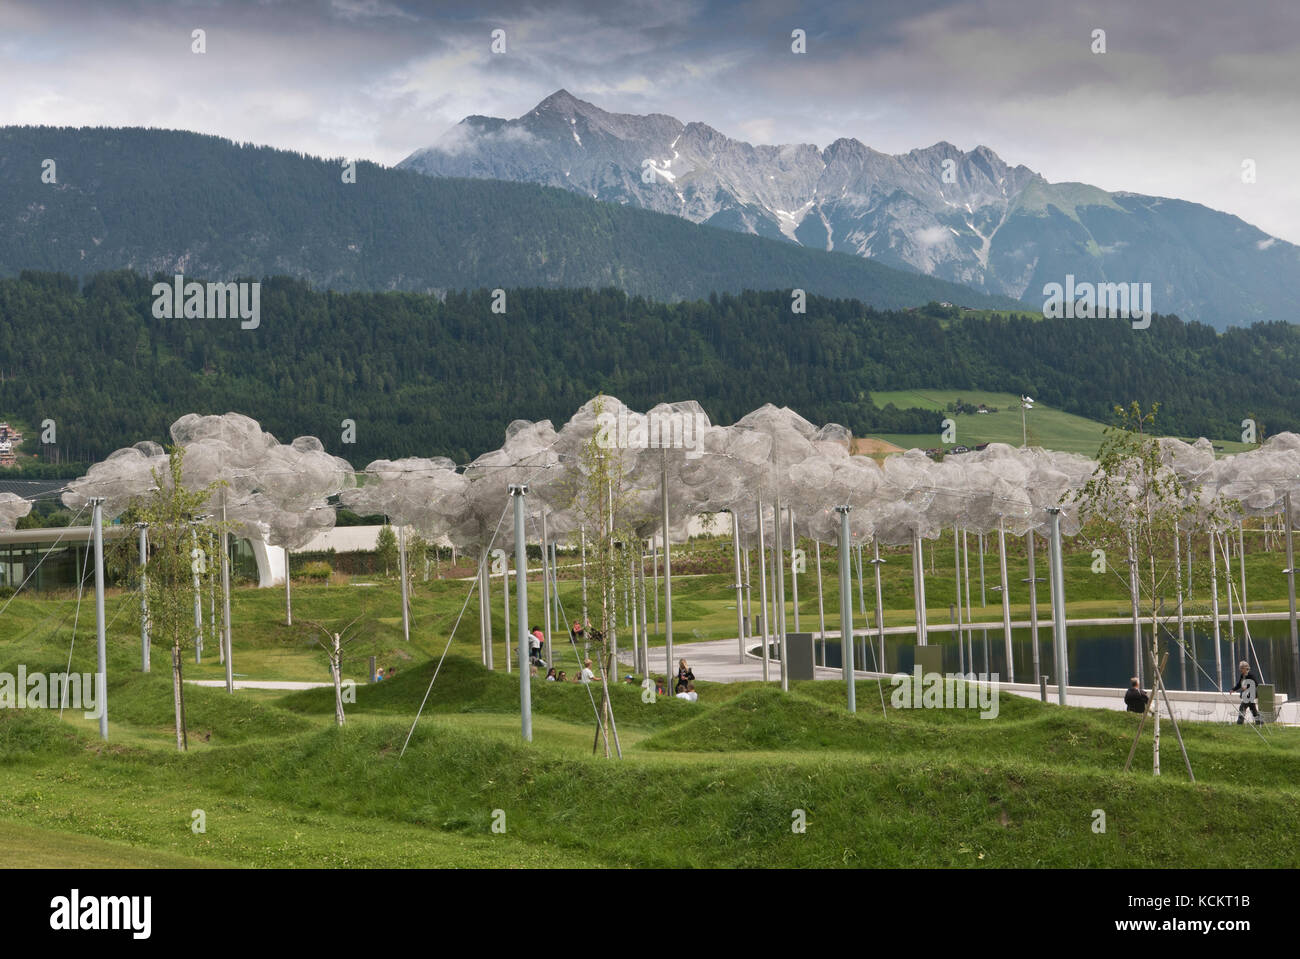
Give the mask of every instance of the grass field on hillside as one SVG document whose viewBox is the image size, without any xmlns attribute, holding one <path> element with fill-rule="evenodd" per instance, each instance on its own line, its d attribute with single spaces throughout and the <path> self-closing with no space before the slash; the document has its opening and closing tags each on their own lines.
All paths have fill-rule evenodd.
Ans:
<svg viewBox="0 0 1300 959">
<path fill-rule="evenodd" d="M 879 408 L 891 403 L 899 408 L 917 407 L 942 412 L 949 403 L 959 400 L 977 406 L 982 403 L 998 412 L 985 414 L 971 413 L 956 415 L 956 444 L 970 447 L 987 442 L 998 442 L 1020 447 L 1024 437 L 1018 396 L 1014 394 L 974 390 L 921 390 L 879 391 L 871 393 L 872 402 Z M 1077 453 L 1095 458 L 1103 438 L 1105 424 L 1036 403 L 1026 414 L 1025 423 L 1029 445 Z M 905 448 L 930 448 L 940 446 L 940 436 L 927 434 L 872 434 L 876 438 Z M 1253 447 L 1236 441 L 1213 439 L 1214 445 L 1224 453 L 1237 453 Z"/>
</svg>

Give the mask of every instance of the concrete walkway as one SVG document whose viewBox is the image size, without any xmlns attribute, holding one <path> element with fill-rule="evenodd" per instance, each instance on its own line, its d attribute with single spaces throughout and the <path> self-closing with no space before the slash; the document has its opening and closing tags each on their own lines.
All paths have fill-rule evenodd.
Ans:
<svg viewBox="0 0 1300 959">
<path fill-rule="evenodd" d="M 679 642 L 674 644 L 674 660 L 685 659 L 698 680 L 725 683 L 763 680 L 761 654 L 748 651 L 762 648 L 752 640 L 745 640 L 746 652 L 742 658 L 738 641 L 734 639 L 724 640 Z M 1235 694 L 1211 692 L 1169 691 L 1167 695 L 1179 722 L 1235 722 L 1239 698 Z M 1124 711 L 1124 689 L 1068 686 L 1065 705 L 1086 708 L 1099 708 Z M 1300 724 L 1300 702 L 1286 700 L 1285 694 L 1277 694 L 1282 705 L 1280 725 Z M 1040 687 L 1032 684 L 1000 682 L 998 691 L 1037 699 L 1041 697 Z M 666 650 L 661 646 L 651 648 L 651 672 L 664 672 Z M 841 669 L 816 666 L 815 679 L 842 679 Z M 887 679 L 893 675 L 855 669 L 855 677 L 864 680 Z M 632 651 L 620 648 L 619 659 L 622 668 L 631 670 L 633 663 Z M 780 662 L 772 659 L 769 666 L 769 682 L 780 682 Z M 1049 683 L 1047 702 L 1057 703 L 1057 686 Z M 838 639 L 838 632 L 827 631 L 826 637 Z M 1167 718 L 1169 714 L 1162 704 L 1161 715 Z"/>
<path fill-rule="evenodd" d="M 235 680 L 233 684 L 236 689 L 278 690 L 291 691 L 323 687 L 332 687 L 332 682 L 284 681 L 248 680 Z M 224 680 L 185 680 L 187 684 L 211 688 L 225 688 L 226 684 Z"/>
</svg>

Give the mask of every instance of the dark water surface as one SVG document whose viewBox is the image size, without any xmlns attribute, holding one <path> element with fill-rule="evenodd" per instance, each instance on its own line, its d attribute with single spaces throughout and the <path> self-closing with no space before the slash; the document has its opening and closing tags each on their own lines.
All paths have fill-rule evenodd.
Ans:
<svg viewBox="0 0 1300 959">
<path fill-rule="evenodd" d="M 1131 626 L 1080 626 L 1067 629 L 1070 685 L 1125 688 L 1134 674 L 1134 640 Z M 1293 671 L 1289 623 L 1283 620 L 1250 623 L 1251 653 L 1247 655 L 1241 622 L 1235 623 L 1236 647 L 1231 644 L 1226 622 L 1221 625 L 1220 655 L 1225 690 L 1235 684 L 1236 664 L 1246 658 L 1262 681 L 1295 698 L 1298 685 Z M 1215 687 L 1214 639 L 1208 625 L 1185 626 L 1185 652 L 1162 633 L 1161 649 L 1170 653 L 1164 675 L 1167 689 L 1209 690 Z M 1007 677 L 1004 631 L 1000 627 L 976 628 L 970 633 L 976 672 L 997 673 L 1005 681 Z M 1011 631 L 1016 682 L 1034 682 L 1032 633 L 1028 628 Z M 915 636 L 905 634 L 886 636 L 886 672 L 913 670 Z M 1054 683 L 1056 673 L 1050 621 L 1039 627 L 1039 670 Z M 929 633 L 929 645 L 943 647 L 943 671 L 956 673 L 961 665 L 955 634 Z M 878 670 L 879 642 L 873 635 L 868 649 L 862 633 L 858 634 L 855 664 L 859 669 Z M 839 639 L 825 640 L 825 666 L 839 668 L 842 662 Z M 1150 627 L 1143 630 L 1143 662 L 1150 647 Z M 1142 677 L 1144 686 L 1150 687 L 1150 668 L 1144 665 Z M 816 656 L 822 662 L 821 645 L 818 641 Z"/>
</svg>

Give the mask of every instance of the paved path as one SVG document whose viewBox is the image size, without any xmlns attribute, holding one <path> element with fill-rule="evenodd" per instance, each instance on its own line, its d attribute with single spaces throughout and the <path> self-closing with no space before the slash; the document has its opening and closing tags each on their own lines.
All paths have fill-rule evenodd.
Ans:
<svg viewBox="0 0 1300 959">
<path fill-rule="evenodd" d="M 764 675 L 760 655 L 747 652 L 742 659 L 738 641 L 724 640 L 677 643 L 674 649 L 675 658 L 685 658 L 699 680 L 715 682 L 761 681 Z M 1169 698 L 1179 721 L 1236 722 L 1237 696 L 1207 692 L 1170 691 Z M 1123 690 L 1091 687 L 1069 687 L 1066 698 L 1066 705 L 1087 708 L 1102 708 L 1123 711 Z M 250 680 L 235 680 L 235 688 L 290 691 L 331 686 L 329 682 Z M 1031 698 L 1040 698 L 1040 689 L 1030 684 L 1000 683 L 999 691 Z M 1300 702 L 1285 702 L 1282 708 L 1284 725 L 1300 724 Z M 841 679 L 841 669 L 817 666 L 814 673 L 816 679 Z M 665 666 L 663 646 L 651 650 L 652 670 L 658 672 Z M 890 674 L 857 670 L 854 675 L 863 680 L 887 679 Z M 186 680 L 188 684 L 223 689 L 224 680 Z M 769 681 L 780 682 L 780 663 L 774 660 L 769 665 Z M 628 669 L 632 666 L 631 650 L 620 649 L 619 662 Z M 1048 702 L 1057 702 L 1057 686 L 1048 685 Z M 838 638 L 838 632 L 827 631 L 827 638 Z M 745 643 L 749 649 L 758 649 L 751 639 Z M 1168 711 L 1162 709 L 1162 716 L 1168 716 Z"/>
<path fill-rule="evenodd" d="M 747 652 L 742 663 L 738 641 L 734 639 L 677 643 L 674 647 L 674 659 L 685 658 L 698 680 L 716 682 L 762 681 L 762 656 Z M 1169 691 L 1169 698 L 1178 721 L 1235 722 L 1238 700 L 1237 695 L 1209 692 Z M 1067 691 L 1066 705 L 1124 711 L 1123 689 L 1070 686 Z M 1000 691 L 1035 699 L 1040 698 L 1040 688 L 1032 684 L 1004 683 L 999 686 Z M 1283 725 L 1300 724 L 1300 702 L 1286 702 L 1283 706 Z M 654 647 L 650 652 L 652 672 L 662 672 L 665 664 L 664 647 Z M 841 669 L 817 666 L 815 672 L 816 679 L 842 679 Z M 892 674 L 855 670 L 857 678 L 867 680 L 886 678 Z M 772 660 L 769 669 L 770 682 L 780 682 L 780 663 Z M 632 651 L 620 649 L 619 659 L 625 668 L 632 668 Z M 1057 686 L 1048 684 L 1048 702 L 1057 703 Z M 753 640 L 746 640 L 747 649 L 759 649 Z M 826 631 L 827 638 L 838 638 L 838 632 Z M 1167 717 L 1169 712 L 1162 708 L 1162 716 Z"/>
<path fill-rule="evenodd" d="M 233 685 L 237 689 L 283 690 L 290 691 L 332 686 L 332 682 L 282 681 L 244 680 L 235 680 Z M 227 685 L 224 680 L 186 680 L 187 684 L 212 688 L 223 688 Z"/>
</svg>

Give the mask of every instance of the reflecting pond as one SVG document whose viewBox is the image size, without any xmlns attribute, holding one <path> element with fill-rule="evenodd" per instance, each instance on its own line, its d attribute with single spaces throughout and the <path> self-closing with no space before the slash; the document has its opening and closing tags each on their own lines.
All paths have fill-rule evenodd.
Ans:
<svg viewBox="0 0 1300 959">
<path fill-rule="evenodd" d="M 1068 629 L 1070 685 L 1125 688 L 1134 673 L 1134 640 L 1131 626 L 1074 626 Z M 1291 656 L 1289 623 L 1284 620 L 1250 622 L 1250 637 L 1254 652 L 1247 657 L 1242 627 L 1237 621 L 1235 653 L 1226 622 L 1221 625 L 1220 653 L 1225 689 L 1232 687 L 1238 661 L 1248 658 L 1262 681 L 1295 698 L 1297 689 Z M 1214 689 L 1215 659 L 1213 634 L 1205 624 L 1185 627 L 1186 652 L 1162 637 L 1162 648 L 1170 652 L 1164 675 L 1167 688 L 1197 690 Z M 1004 634 L 1000 626 L 974 628 L 970 633 L 975 672 L 996 673 L 1007 678 Z M 886 672 L 911 672 L 914 665 L 914 634 L 886 635 Z M 1034 682 L 1032 630 L 1025 628 L 1012 630 L 1012 647 L 1017 682 Z M 929 645 L 943 647 L 943 671 L 956 673 L 962 664 L 955 635 L 945 632 L 929 634 Z M 1039 626 L 1039 668 L 1053 683 L 1055 671 L 1051 626 L 1049 622 Z M 861 669 L 878 670 L 879 642 L 873 635 L 870 642 L 859 632 L 854 663 Z M 826 639 L 824 666 L 839 668 L 842 663 L 839 639 Z M 1143 660 L 1150 645 L 1150 627 L 1143 630 Z M 1143 685 L 1150 686 L 1150 668 L 1143 668 Z M 821 642 L 817 642 L 817 663 L 823 663 Z"/>
</svg>

